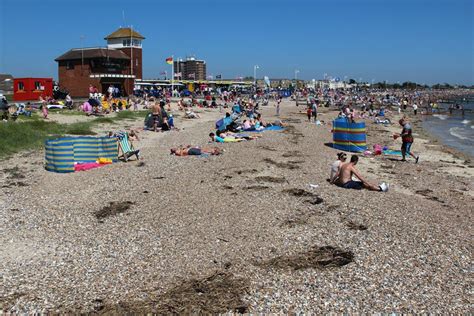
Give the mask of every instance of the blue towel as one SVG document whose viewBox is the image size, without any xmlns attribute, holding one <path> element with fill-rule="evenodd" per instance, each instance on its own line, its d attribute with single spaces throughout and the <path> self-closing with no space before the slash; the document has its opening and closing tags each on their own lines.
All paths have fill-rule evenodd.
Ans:
<svg viewBox="0 0 474 316">
<path fill-rule="evenodd" d="M 395 155 L 402 156 L 402 155 L 401 151 L 397 150 L 384 150 L 383 153 L 385 155 Z"/>
<path fill-rule="evenodd" d="M 256 132 L 273 131 L 277 131 L 284 130 L 284 128 L 280 126 L 274 125 L 272 126 L 270 126 L 260 130 L 244 130 L 247 132 Z"/>
</svg>

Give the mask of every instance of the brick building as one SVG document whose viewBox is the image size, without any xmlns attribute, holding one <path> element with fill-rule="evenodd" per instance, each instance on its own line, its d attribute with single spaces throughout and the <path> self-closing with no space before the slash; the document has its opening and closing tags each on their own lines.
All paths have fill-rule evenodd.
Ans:
<svg viewBox="0 0 474 316">
<path fill-rule="evenodd" d="M 206 80 L 206 62 L 203 60 L 197 60 L 193 57 L 189 57 L 184 60 L 178 60 L 174 61 L 174 72 L 175 78 L 179 79 L 188 80 Z M 176 76 L 176 74 L 181 74 L 180 76 Z"/>
<path fill-rule="evenodd" d="M 58 73 L 59 85 L 67 90 L 74 97 L 83 97 L 88 96 L 90 84 L 98 88 L 99 92 L 105 93 L 110 85 L 119 88 L 123 95 L 133 94 L 134 79 L 142 79 L 142 44 L 143 36 L 130 28 L 120 28 L 106 37 L 107 43 L 107 47 L 86 48 L 76 48 L 72 49 L 55 59 L 58 63 Z"/>
</svg>

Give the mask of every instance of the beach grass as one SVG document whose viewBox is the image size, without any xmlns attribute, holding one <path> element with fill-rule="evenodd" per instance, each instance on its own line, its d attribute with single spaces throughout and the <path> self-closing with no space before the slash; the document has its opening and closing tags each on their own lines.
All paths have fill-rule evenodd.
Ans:
<svg viewBox="0 0 474 316">
<path fill-rule="evenodd" d="M 0 122 L 0 158 L 6 158 L 21 151 L 41 148 L 45 140 L 66 135 L 94 135 L 93 127 L 100 124 L 113 124 L 118 121 L 127 120 L 132 120 L 145 117 L 149 111 L 122 111 L 106 117 L 99 117 L 89 121 L 66 124 L 62 124 L 52 121 L 46 121 L 39 117 L 36 113 L 30 117 L 20 116 L 17 121 Z M 60 110 L 53 112 L 63 115 L 73 115 L 80 114 L 85 115 L 81 112 Z"/>
<path fill-rule="evenodd" d="M 149 111 L 140 110 L 142 111 L 121 111 L 114 114 L 110 114 L 104 117 L 97 117 L 97 123 L 110 123 L 114 121 L 132 119 L 141 118 L 145 118 L 145 117 Z M 76 110 L 56 109 L 50 109 L 49 112 L 59 115 L 74 116 L 85 116 L 84 112 Z M 102 122 L 102 119 L 107 119 Z"/>
<path fill-rule="evenodd" d="M 5 158 L 15 153 L 25 150 L 41 148 L 43 145 L 45 140 L 68 134 L 71 135 L 91 135 L 96 134 L 91 130 L 92 122 L 82 122 L 70 124 L 61 124 L 54 122 L 43 120 L 34 116 L 30 118 L 22 118 L 15 122 L 0 122 L 0 158 Z"/>
<path fill-rule="evenodd" d="M 114 118 L 106 117 L 99 117 L 89 122 L 92 124 L 113 124 L 116 120 Z"/>
</svg>

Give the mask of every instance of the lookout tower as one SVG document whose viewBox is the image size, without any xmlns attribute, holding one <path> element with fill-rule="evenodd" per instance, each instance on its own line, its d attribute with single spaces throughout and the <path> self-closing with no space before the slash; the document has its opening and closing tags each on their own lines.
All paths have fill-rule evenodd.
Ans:
<svg viewBox="0 0 474 316">
<path fill-rule="evenodd" d="M 142 44 L 143 36 L 131 28 L 120 28 L 104 38 L 107 42 L 107 47 L 88 47 L 74 48 L 55 59 L 58 64 L 58 77 L 60 85 L 68 91 L 72 97 L 84 97 L 89 95 L 91 85 L 99 90 L 97 91 L 105 94 L 110 86 L 119 89 L 121 95 L 124 96 L 133 94 L 135 79 L 142 79 Z"/>
<path fill-rule="evenodd" d="M 114 49 L 119 50 L 126 54 L 130 59 L 130 75 L 135 76 L 134 78 L 138 79 L 142 79 L 142 41 L 146 38 L 140 34 L 136 31 L 129 27 L 125 28 L 119 28 L 114 32 L 105 37 L 105 40 L 107 40 L 107 47 L 110 49 Z"/>
</svg>

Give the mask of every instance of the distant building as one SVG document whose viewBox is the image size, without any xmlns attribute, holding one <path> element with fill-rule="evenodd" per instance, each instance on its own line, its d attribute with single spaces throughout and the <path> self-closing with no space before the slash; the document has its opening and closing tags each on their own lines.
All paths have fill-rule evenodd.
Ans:
<svg viewBox="0 0 474 316">
<path fill-rule="evenodd" d="M 61 88 L 65 88 L 74 97 L 84 97 L 89 95 L 89 85 L 96 86 L 99 92 L 105 93 L 111 85 L 118 88 L 123 95 L 129 95 L 133 93 L 134 79 L 142 79 L 142 44 L 143 36 L 130 28 L 120 28 L 106 37 L 107 43 L 107 47 L 82 48 L 74 48 L 55 59 L 58 63 L 58 74 L 59 84 Z"/>
<path fill-rule="evenodd" d="M 284 89 L 288 88 L 290 85 L 294 84 L 294 80 L 283 78 L 271 78 L 269 79 L 270 83 L 270 88 L 273 89 L 281 88 Z M 257 79 L 256 82 L 258 87 L 266 87 L 266 84 L 263 79 Z"/>
<path fill-rule="evenodd" d="M 13 76 L 9 74 L 0 74 L 0 94 L 9 94 L 13 93 Z"/>
<path fill-rule="evenodd" d="M 14 78 L 14 92 L 13 97 L 14 101 L 20 101 L 37 100 L 41 97 L 45 98 L 53 96 L 53 78 Z"/>
<path fill-rule="evenodd" d="M 193 57 L 189 57 L 185 60 L 181 60 L 181 59 L 174 61 L 174 79 L 191 80 L 206 80 L 206 62 L 203 60 L 198 60 Z"/>
</svg>

